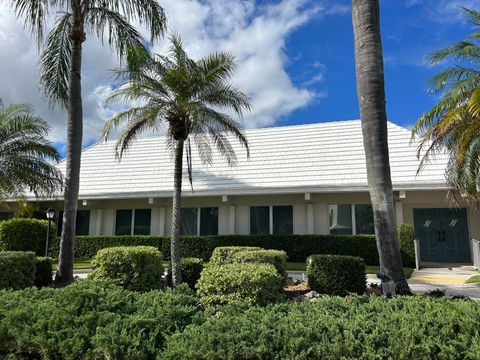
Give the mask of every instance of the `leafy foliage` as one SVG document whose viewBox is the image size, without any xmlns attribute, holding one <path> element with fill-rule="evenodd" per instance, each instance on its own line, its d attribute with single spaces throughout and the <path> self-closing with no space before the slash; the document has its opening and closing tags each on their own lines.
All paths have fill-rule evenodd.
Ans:
<svg viewBox="0 0 480 360">
<path fill-rule="evenodd" d="M 256 250 L 245 250 L 233 253 L 232 258 L 234 262 L 243 263 L 260 263 L 271 264 L 275 267 L 277 271 L 282 277 L 286 278 L 286 268 L 287 256 L 284 251 L 267 249 L 260 249 Z"/>
<path fill-rule="evenodd" d="M 26 104 L 11 104 L 3 108 L 0 102 L 0 201 L 20 196 L 26 191 L 32 191 L 39 195 L 49 195 L 60 188 L 62 183 L 62 177 L 60 172 L 54 165 L 59 161 L 60 157 L 53 145 L 47 138 L 50 133 L 50 128 L 44 120 L 34 114 L 33 106 Z"/>
<path fill-rule="evenodd" d="M 52 259 L 48 257 L 36 257 L 36 261 L 35 280 L 34 285 L 38 287 L 46 287 L 52 285 Z"/>
<path fill-rule="evenodd" d="M 349 256 L 333 255 L 312 255 L 307 260 L 307 266 L 308 284 L 311 289 L 323 294 L 336 295 L 346 295 L 349 293 L 363 294 L 365 292 L 366 284 L 365 264 L 362 258 Z"/>
<path fill-rule="evenodd" d="M 181 266 L 180 265 L 182 276 L 182 282 L 188 285 L 192 289 L 196 289 L 196 284 L 204 268 L 203 264 L 203 260 L 198 258 L 182 258 L 180 262 Z M 171 267 L 167 276 L 167 281 L 171 286 Z"/>
<path fill-rule="evenodd" d="M 48 220 L 15 218 L 0 222 L 0 242 L 4 244 L 7 250 L 16 251 L 32 251 L 39 255 L 44 255 L 48 228 Z M 54 240 L 54 232 L 52 229 L 51 233 L 51 239 Z M 53 223 L 51 228 L 55 230 L 55 224 Z"/>
<path fill-rule="evenodd" d="M 434 107 L 422 115 L 413 129 L 413 134 L 420 137 L 419 155 L 425 150 L 421 166 L 425 165 L 431 157 L 438 153 L 448 152 L 450 158 L 446 175 L 449 183 L 454 189 L 466 194 L 469 199 L 476 203 L 480 203 L 480 57 L 480 12 L 463 8 L 463 13 L 472 23 L 476 30 L 466 38 L 431 54 L 429 60 L 432 65 L 447 63 L 454 63 L 440 72 L 431 79 L 431 86 L 434 91 L 441 94 L 440 99 Z"/>
<path fill-rule="evenodd" d="M 160 291 L 156 290 L 146 293 L 130 292 L 109 282 L 87 280 L 83 280 L 61 289 L 44 288 L 40 290 L 32 288 L 21 291 L 0 291 L 0 357 L 4 358 L 9 354 L 15 358 L 82 359 L 153 359 L 163 347 L 166 337 L 183 329 L 193 321 L 201 318 L 201 312 L 196 295 L 186 286 L 180 286 L 174 290 Z"/>
<path fill-rule="evenodd" d="M 219 246 L 214 249 L 210 258 L 211 264 L 217 265 L 221 265 L 230 263 L 234 263 L 233 255 L 238 252 L 245 251 L 249 251 L 258 250 L 262 249 L 260 247 L 246 246 Z"/>
<path fill-rule="evenodd" d="M 35 281 L 36 261 L 35 255 L 33 252 L 11 251 L 2 251 L 0 254 L 0 289 L 13 289 L 15 290 L 22 289 L 33 286 Z"/>
<path fill-rule="evenodd" d="M 210 317 L 202 324 L 189 326 L 184 332 L 170 337 L 161 359 L 207 360 L 220 359 L 357 359 L 363 360 L 372 359 L 475 359 L 480 357 L 480 335 L 478 331 L 478 322 L 480 318 L 480 307 L 473 301 L 438 299 L 429 299 L 418 297 L 397 297 L 386 302 L 383 298 L 350 296 L 346 298 L 328 297 L 309 302 L 280 304 L 263 308 L 258 307 L 252 308 L 243 313 L 227 313 L 222 316 Z"/>
<path fill-rule="evenodd" d="M 203 270 L 197 285 L 197 289 L 200 300 L 206 307 L 213 309 L 217 309 L 227 305 L 242 306 L 248 306 L 255 305 L 264 306 L 269 304 L 278 300 L 280 296 L 280 290 L 283 284 L 283 278 L 278 273 L 274 266 L 270 264 L 252 263 L 214 265 L 210 265 Z"/>
<path fill-rule="evenodd" d="M 415 267 L 415 244 L 414 246 L 415 235 L 414 230 L 412 226 L 408 224 L 399 224 L 397 227 L 398 236 L 399 238 L 402 256 L 402 261 L 404 266 L 411 267 Z"/>
<path fill-rule="evenodd" d="M 140 291 L 147 291 L 161 288 L 161 278 L 164 272 L 161 253 L 157 248 L 146 246 L 134 246 L 130 247 L 116 247 L 106 248 L 99 251 L 92 262 L 93 273 L 90 276 L 94 279 L 108 280 L 129 290 Z"/>
</svg>

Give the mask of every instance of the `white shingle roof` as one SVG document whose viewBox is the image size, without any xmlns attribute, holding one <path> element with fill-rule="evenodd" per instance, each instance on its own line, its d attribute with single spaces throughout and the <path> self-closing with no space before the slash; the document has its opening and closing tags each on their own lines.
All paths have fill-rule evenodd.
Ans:
<svg viewBox="0 0 480 360">
<path fill-rule="evenodd" d="M 194 149 L 193 156 L 193 194 L 184 170 L 183 195 L 224 195 L 261 193 L 355 191 L 368 189 L 360 120 L 351 120 L 292 126 L 286 126 L 247 130 L 246 134 L 250 145 L 250 160 L 246 156 L 246 151 L 235 141 L 231 141 L 238 156 L 237 167 L 229 167 L 213 148 L 213 166 L 203 166 Z M 173 185 L 173 163 L 171 153 L 167 150 L 164 137 L 156 136 L 137 140 L 119 162 L 114 156 L 115 140 L 96 144 L 84 150 L 82 156 L 80 191 L 80 199 L 97 198 L 149 196 L 171 196 Z M 392 178 L 395 190 L 428 189 L 446 188 L 444 172 L 447 162 L 447 155 L 440 155 L 417 175 L 418 164 L 416 144 L 411 144 L 410 131 L 389 122 L 388 127 Z M 62 162 L 58 165 L 64 172 L 66 163 Z"/>
</svg>

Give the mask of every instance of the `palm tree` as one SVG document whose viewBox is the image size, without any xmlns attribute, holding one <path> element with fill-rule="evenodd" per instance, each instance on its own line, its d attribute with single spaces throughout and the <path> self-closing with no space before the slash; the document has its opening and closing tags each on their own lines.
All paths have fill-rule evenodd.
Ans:
<svg viewBox="0 0 480 360">
<path fill-rule="evenodd" d="M 433 108 L 422 115 L 413 129 L 413 136 L 420 136 L 419 155 L 423 154 L 420 171 L 427 162 L 429 158 L 439 152 L 447 151 L 449 155 L 449 162 L 446 174 L 448 182 L 454 191 L 449 193 L 455 198 L 455 190 L 467 195 L 467 199 L 471 200 L 478 205 L 480 201 L 480 12 L 462 8 L 464 15 L 477 27 L 476 31 L 463 40 L 429 54 L 428 60 L 431 65 L 436 65 L 451 61 L 459 63 L 451 66 L 435 75 L 431 80 L 431 86 L 436 93 L 441 93 L 441 97 Z"/>
<path fill-rule="evenodd" d="M 28 104 L 11 104 L 3 108 L 0 100 L 0 202 L 20 196 L 26 191 L 31 191 L 38 195 L 50 195 L 61 187 L 62 179 L 61 172 L 53 165 L 59 161 L 59 153 L 46 138 L 50 133 L 50 129 L 46 122 L 34 114 L 32 106 Z"/>
<path fill-rule="evenodd" d="M 195 143 L 200 157 L 204 163 L 212 163 L 212 143 L 222 155 L 230 166 L 235 166 L 237 159 L 227 135 L 231 134 L 246 148 L 248 157 L 248 142 L 236 121 L 221 110 L 231 110 L 241 118 L 244 110 L 250 110 L 249 97 L 228 83 L 236 67 L 233 57 L 226 53 L 216 53 L 195 61 L 189 58 L 182 46 L 181 40 L 176 36 L 172 36 L 170 50 L 168 56 L 156 55 L 152 56 L 140 51 L 130 64 L 130 68 L 117 70 L 117 77 L 123 82 L 109 100 L 122 99 L 126 101 L 139 100 L 144 104 L 119 113 L 106 123 L 103 134 L 106 137 L 112 129 L 124 121 L 126 124 L 117 142 L 117 155 L 120 159 L 124 152 L 137 136 L 146 131 L 154 131 L 166 126 L 168 144 L 174 155 L 174 189 L 173 196 L 171 242 L 172 278 L 173 287 L 181 283 L 180 264 L 180 249 L 179 242 L 181 219 L 181 199 L 183 164 L 183 157 L 186 156 L 189 180 L 192 187 L 192 155 L 191 142 Z"/>
<path fill-rule="evenodd" d="M 11 4 L 16 13 L 17 17 L 24 18 L 25 24 L 37 38 L 39 45 L 43 44 L 44 26 L 45 19 L 51 11 L 57 11 L 59 15 L 53 28 L 49 33 L 41 57 L 41 82 L 45 95 L 53 103 L 67 108 L 67 141 L 63 223 L 58 266 L 55 277 L 55 285 L 62 286 L 69 284 L 73 279 L 73 266 L 76 214 L 78 198 L 83 126 L 83 113 L 81 83 L 82 45 L 88 34 L 107 41 L 111 48 L 116 51 L 120 58 L 125 58 L 129 45 L 143 46 L 142 36 L 129 22 L 133 20 L 145 25 L 149 28 L 151 41 L 162 36 L 165 28 L 165 15 L 163 10 L 155 0 L 26 0 L 5 0 Z"/>
<path fill-rule="evenodd" d="M 381 269 L 394 281 L 397 293 L 402 294 L 410 293 L 409 287 L 403 272 L 399 241 L 397 235 L 389 157 L 384 83 L 383 60 L 380 29 L 380 12 L 378 0 L 352 0 L 352 8 L 357 86 L 367 170 L 368 184 L 374 216 L 374 224 Z"/>
</svg>

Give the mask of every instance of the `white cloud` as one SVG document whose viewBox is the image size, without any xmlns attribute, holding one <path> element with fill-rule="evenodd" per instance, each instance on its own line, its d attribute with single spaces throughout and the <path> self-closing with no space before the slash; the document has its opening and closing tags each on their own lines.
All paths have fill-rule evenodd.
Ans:
<svg viewBox="0 0 480 360">
<path fill-rule="evenodd" d="M 245 127 L 254 127 L 271 125 L 296 109 L 306 106 L 318 97 L 326 96 L 325 90 L 317 94 L 304 86 L 294 85 L 285 69 L 289 61 L 285 49 L 285 45 L 290 35 L 297 29 L 313 19 L 332 14 L 342 14 L 349 10 L 344 6 L 328 6 L 323 2 L 303 0 L 280 0 L 272 4 L 251 0 L 165 0 L 160 3 L 167 11 L 170 29 L 179 32 L 190 55 L 195 58 L 219 50 L 225 50 L 234 54 L 238 61 L 238 71 L 234 79 L 234 83 L 253 98 L 254 112 L 245 117 Z M 66 114 L 60 110 L 51 111 L 38 86 L 39 75 L 37 46 L 35 42 L 23 28 L 21 20 L 16 20 L 11 10 L 5 5 L 0 5 L 0 77 L 2 84 L 0 95 L 6 102 L 31 102 L 36 108 L 38 113 L 50 122 L 54 129 L 53 138 L 61 143 L 65 138 Z M 119 110 L 118 106 L 104 106 L 103 101 L 111 91 L 112 87 L 109 70 L 117 66 L 116 58 L 109 49 L 104 47 L 94 38 L 89 37 L 84 47 L 83 71 L 82 78 L 85 126 L 84 142 L 88 142 L 97 139 L 104 122 Z M 154 48 L 155 52 L 165 53 L 167 42 L 163 41 Z M 323 70 L 313 76 L 311 81 L 318 82 L 323 75 Z"/>
</svg>

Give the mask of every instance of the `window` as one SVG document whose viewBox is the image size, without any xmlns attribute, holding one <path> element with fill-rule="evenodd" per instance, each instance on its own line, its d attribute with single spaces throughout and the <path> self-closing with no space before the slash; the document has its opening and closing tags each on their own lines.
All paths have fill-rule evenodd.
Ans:
<svg viewBox="0 0 480 360">
<path fill-rule="evenodd" d="M 250 208 L 250 234 L 255 235 L 280 234 L 293 234 L 293 206 L 255 206 Z"/>
<path fill-rule="evenodd" d="M 82 236 L 89 235 L 90 217 L 90 210 L 78 210 L 76 217 L 76 225 L 75 234 L 78 236 Z M 57 236 L 61 236 L 63 225 L 63 211 L 59 211 L 57 219 Z"/>
<path fill-rule="evenodd" d="M 367 204 L 360 205 L 355 205 L 355 220 L 356 234 L 375 234 L 374 227 L 374 223 L 372 206 Z"/>
<path fill-rule="evenodd" d="M 250 235 L 263 235 L 270 234 L 270 229 L 269 210 L 270 210 L 268 206 L 256 206 L 254 207 L 250 207 Z"/>
<path fill-rule="evenodd" d="M 331 234 L 352 234 L 352 205 L 329 205 L 329 226 Z"/>
<path fill-rule="evenodd" d="M 151 219 L 151 209 L 138 209 L 134 210 L 134 229 L 133 234 L 136 235 L 150 235 Z"/>
<path fill-rule="evenodd" d="M 352 205 L 329 205 L 329 218 L 330 234 L 374 234 L 374 224 L 372 207 L 368 204 L 358 204 Z"/>
<path fill-rule="evenodd" d="M 117 210 L 116 213 L 115 231 L 115 235 L 131 235 L 132 217 L 132 210 Z"/>
<path fill-rule="evenodd" d="M 203 208 L 181 208 L 181 235 L 194 236 L 200 235 L 201 236 L 214 235 L 218 235 L 218 207 L 207 207 Z"/>
<path fill-rule="evenodd" d="M 151 217 L 151 209 L 121 209 L 116 211 L 115 231 L 115 235 L 150 235 Z M 132 224 L 134 225 L 132 229 Z"/>
<path fill-rule="evenodd" d="M 218 235 L 218 207 L 210 207 L 208 208 L 201 208 L 200 217 L 200 236 L 214 235 Z"/>
<path fill-rule="evenodd" d="M 273 206 L 273 234 L 285 235 L 289 234 L 293 234 L 293 206 Z"/>
<path fill-rule="evenodd" d="M 184 235 L 193 236 L 197 235 L 197 227 L 198 209 L 196 208 L 182 208 L 181 211 L 181 235 Z"/>
</svg>

